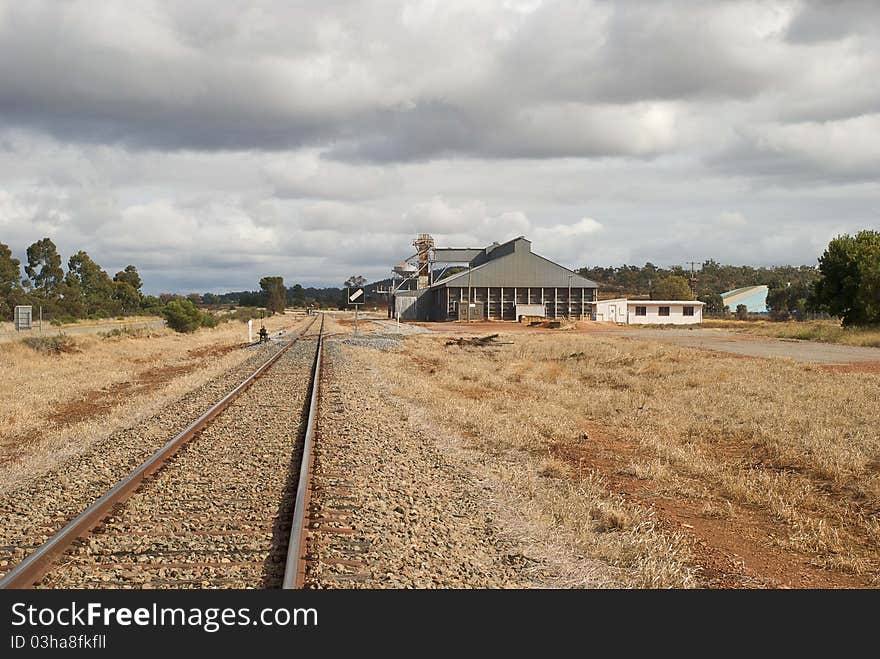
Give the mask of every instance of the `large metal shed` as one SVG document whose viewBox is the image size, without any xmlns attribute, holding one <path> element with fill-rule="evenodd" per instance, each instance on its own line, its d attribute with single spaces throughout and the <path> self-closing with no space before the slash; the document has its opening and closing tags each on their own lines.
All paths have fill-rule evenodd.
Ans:
<svg viewBox="0 0 880 659">
<path fill-rule="evenodd" d="M 495 243 L 483 249 L 435 249 L 434 263 L 467 262 L 467 269 L 436 281 L 430 287 L 409 293 L 419 299 L 417 304 L 410 298 L 395 305 L 402 319 L 423 320 L 454 320 L 467 317 L 467 309 L 470 302 L 471 319 L 483 318 L 505 320 L 517 320 L 517 306 L 529 305 L 531 316 L 536 308 L 549 318 L 569 317 L 582 319 L 591 317 L 592 303 L 596 300 L 598 285 L 593 281 L 531 251 L 531 241 L 521 236 L 502 244 Z"/>
</svg>

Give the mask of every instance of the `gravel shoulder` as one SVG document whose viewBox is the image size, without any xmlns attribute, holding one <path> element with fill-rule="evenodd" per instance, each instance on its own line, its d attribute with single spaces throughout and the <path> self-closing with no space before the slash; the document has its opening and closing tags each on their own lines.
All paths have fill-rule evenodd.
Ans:
<svg viewBox="0 0 880 659">
<path fill-rule="evenodd" d="M 317 496 L 312 516 L 324 521 L 310 534 L 308 551 L 312 561 L 306 582 L 313 588 L 523 588 L 576 585 L 597 587 L 617 584 L 609 567 L 571 554 L 564 545 L 554 543 L 528 513 L 528 503 L 513 494 L 493 466 L 462 448 L 453 437 L 420 421 L 419 411 L 396 395 L 381 366 L 383 345 L 354 345 L 338 340 L 328 341 L 317 441 L 315 445 Z M 340 512 L 344 512 L 343 526 L 353 532 L 341 536 L 333 531 Z"/>
</svg>

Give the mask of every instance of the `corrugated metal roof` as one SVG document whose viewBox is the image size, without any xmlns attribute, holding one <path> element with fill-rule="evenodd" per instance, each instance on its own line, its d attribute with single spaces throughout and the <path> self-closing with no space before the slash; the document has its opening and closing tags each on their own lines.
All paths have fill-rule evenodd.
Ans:
<svg viewBox="0 0 880 659">
<path fill-rule="evenodd" d="M 552 287 L 599 288 L 596 283 L 550 260 L 531 252 L 529 242 L 521 237 L 497 246 L 487 255 L 488 261 L 434 283 L 433 287 L 452 286 L 467 286 L 470 272 L 470 286 L 505 287 Z"/>
<path fill-rule="evenodd" d="M 469 263 L 480 254 L 484 252 L 484 248 L 434 248 L 434 263 Z"/>
</svg>

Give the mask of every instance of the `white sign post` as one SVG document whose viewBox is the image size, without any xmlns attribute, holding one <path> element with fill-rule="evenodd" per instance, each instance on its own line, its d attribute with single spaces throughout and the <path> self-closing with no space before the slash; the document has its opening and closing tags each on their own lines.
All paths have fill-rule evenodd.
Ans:
<svg viewBox="0 0 880 659">
<path fill-rule="evenodd" d="M 253 319 L 249 319 L 248 322 L 248 342 L 249 344 L 253 342 Z"/>
<path fill-rule="evenodd" d="M 354 334 L 358 335 L 358 313 L 359 305 L 363 303 L 364 299 L 364 292 L 362 288 L 358 288 L 352 292 L 350 288 L 349 290 L 348 301 L 349 305 L 353 305 L 355 307 Z"/>
<path fill-rule="evenodd" d="M 345 283 L 346 291 L 347 305 L 355 307 L 355 313 L 354 334 L 358 335 L 358 307 L 365 302 L 366 295 L 363 287 L 366 283 L 366 279 L 360 275 L 356 275 L 348 278 Z"/>
</svg>

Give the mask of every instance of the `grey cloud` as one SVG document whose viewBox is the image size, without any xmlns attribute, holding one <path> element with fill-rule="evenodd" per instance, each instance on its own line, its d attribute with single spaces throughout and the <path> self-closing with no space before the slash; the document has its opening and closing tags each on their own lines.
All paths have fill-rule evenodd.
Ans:
<svg viewBox="0 0 880 659">
<path fill-rule="evenodd" d="M 261 150 L 282 151 L 308 145 L 325 147 L 331 157 L 350 160 L 407 161 L 454 155 L 532 158 L 622 156 L 651 157 L 683 147 L 679 136 L 654 141 L 643 135 L 651 127 L 637 120 L 640 104 L 664 102 L 699 104 L 710 98 L 744 102 L 766 91 L 786 88 L 796 56 L 773 31 L 757 36 L 748 20 L 772 21 L 773 9 L 731 3 L 718 6 L 686 1 L 643 4 L 547 2 L 530 11 L 515 11 L 510 5 L 490 3 L 482 13 L 441 7 L 429 14 L 418 4 L 337 2 L 322 8 L 312 3 L 267 3 L 256 6 L 160 3 L 152 13 L 138 6 L 122 11 L 79 4 L 34 3 L 8 6 L 0 25 L 0 118 L 8 124 L 44 131 L 64 141 L 120 144 L 132 149 Z M 676 129 L 686 131 L 683 112 Z M 626 137 L 634 133 L 639 136 L 634 145 Z"/>
<path fill-rule="evenodd" d="M 442 244 L 482 244 L 524 233 L 535 239 L 535 251 L 570 264 L 648 260 L 673 263 L 688 257 L 751 262 L 813 262 L 818 248 L 832 233 L 876 225 L 880 142 L 880 44 L 876 3 L 766 2 L 496 2 L 474 3 L 303 1 L 150 3 L 0 2 L 0 238 L 21 255 L 28 243 L 49 234 L 66 255 L 84 248 L 109 270 L 136 263 L 152 291 L 253 288 L 261 275 L 274 272 L 304 283 L 337 283 L 355 271 L 372 278 L 386 277 L 389 265 L 410 253 L 413 234 L 429 230 Z"/>
<path fill-rule="evenodd" d="M 508 82 L 514 85 L 524 77 L 537 86 L 543 95 L 563 100 L 599 103 L 630 103 L 647 100 L 724 97 L 746 99 L 767 88 L 778 75 L 762 62 L 758 53 L 749 50 L 762 46 L 733 15 L 725 21 L 719 7 L 699 2 L 608 3 L 595 6 L 579 3 L 547 3 L 523 28 L 504 55 Z"/>
<path fill-rule="evenodd" d="M 785 39 L 797 43 L 811 43 L 842 39 L 854 34 L 872 34 L 876 37 L 880 32 L 880 6 L 873 0 L 806 0 L 785 31 Z"/>
<path fill-rule="evenodd" d="M 820 122 L 804 122 L 796 124 L 775 124 L 757 127 L 740 133 L 738 140 L 723 150 L 707 158 L 708 165 L 732 173 L 748 172 L 757 180 L 776 185 L 802 186 L 817 182 L 854 183 L 869 181 L 880 181 L 880 113 L 840 121 Z"/>
</svg>

